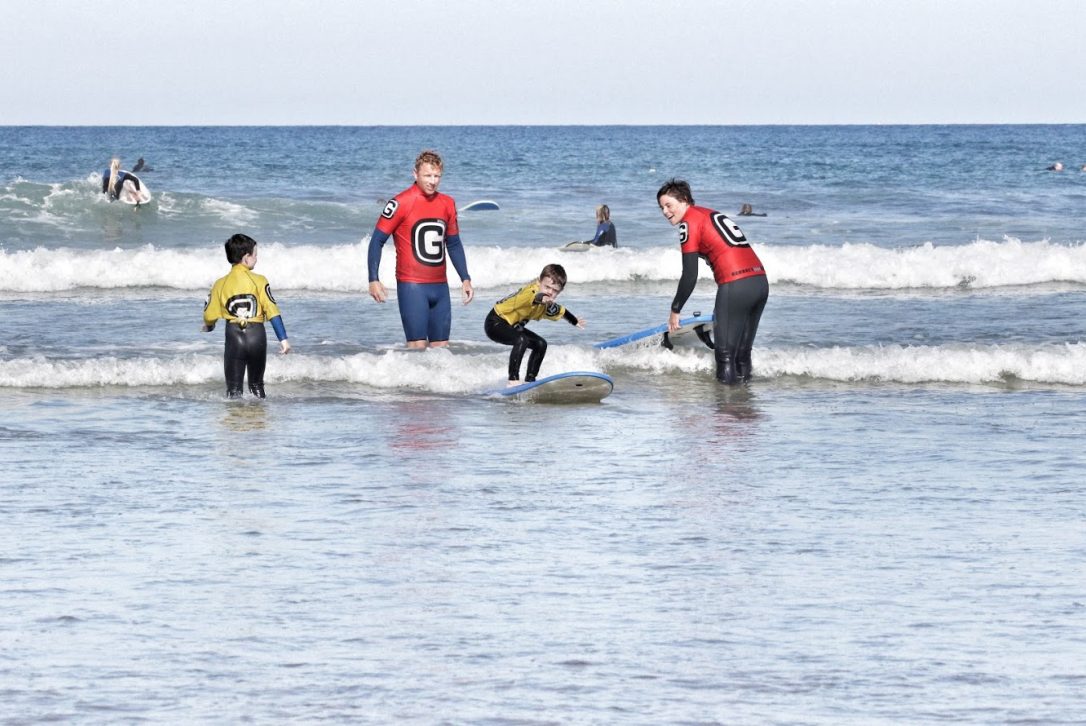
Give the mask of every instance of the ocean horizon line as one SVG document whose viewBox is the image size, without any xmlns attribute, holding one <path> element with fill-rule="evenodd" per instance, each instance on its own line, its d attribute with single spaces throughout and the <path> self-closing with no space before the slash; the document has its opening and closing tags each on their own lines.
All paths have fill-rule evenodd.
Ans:
<svg viewBox="0 0 1086 726">
<path fill-rule="evenodd" d="M 151 123 L 147 124 L 79 123 L 0 123 L 0 128 L 16 129 L 75 128 L 133 129 L 182 128 L 229 128 L 248 129 L 271 128 L 342 128 L 365 129 L 440 128 L 548 128 L 753 128 L 902 128 L 979 127 L 1065 127 L 1086 126 L 1086 122 L 855 122 L 833 123 L 550 123 L 459 123 L 437 124 L 389 123 L 269 123 L 261 124 L 239 123 Z"/>
</svg>

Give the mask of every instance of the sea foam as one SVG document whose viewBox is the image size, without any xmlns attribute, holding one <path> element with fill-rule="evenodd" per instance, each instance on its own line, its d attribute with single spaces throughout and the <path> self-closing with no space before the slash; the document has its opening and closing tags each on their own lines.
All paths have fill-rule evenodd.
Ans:
<svg viewBox="0 0 1086 726">
<path fill-rule="evenodd" d="M 829 290 L 977 289 L 1053 283 L 1086 284 L 1086 244 L 1057 244 L 1046 241 L 1028 242 L 1008 238 L 1000 242 L 981 240 L 958 246 L 921 245 L 892 249 L 866 244 L 791 246 L 758 245 L 757 249 L 772 283 L 787 283 Z M 0 251 L 0 292 L 45 292 L 92 288 L 104 289 L 146 287 L 203 290 L 226 271 L 221 249 L 162 248 L 149 244 L 138 247 L 89 250 L 67 248 Z M 682 269 L 678 250 L 671 247 L 595 249 L 584 252 L 565 252 L 555 248 L 482 246 L 468 248 L 469 267 L 476 288 L 502 288 L 534 278 L 545 264 L 557 261 L 565 266 L 571 284 L 616 283 L 677 280 Z M 266 275 L 278 289 L 330 292 L 365 292 L 368 282 L 366 263 L 368 237 L 356 243 L 324 246 L 261 243 L 258 272 Z M 386 247 L 381 266 L 381 278 L 390 288 L 394 283 L 395 255 Z M 711 277 L 706 265 L 701 265 L 701 278 Z M 452 285 L 458 286 L 455 274 L 450 270 Z"/>
<path fill-rule="evenodd" d="M 789 379 L 857 383 L 1009 385 L 1017 382 L 1040 385 L 1081 386 L 1086 384 L 1086 342 L 1035 346 L 956 344 L 924 346 L 755 347 L 753 362 L 758 380 Z M 355 384 L 371 389 L 450 395 L 475 394 L 491 389 L 505 380 L 508 351 L 495 345 L 493 351 L 463 353 L 452 350 L 409 351 L 401 349 L 328 356 L 301 354 L 269 355 L 266 378 L 269 387 L 286 383 L 322 383 Z M 0 360 L 0 388 L 66 388 L 195 386 L 222 383 L 222 358 L 217 355 L 189 353 L 168 357 L 124 357 L 107 355 L 76 359 L 52 359 L 42 356 L 22 357 Z M 598 350 L 578 345 L 551 346 L 541 375 L 567 370 L 599 370 L 615 376 L 620 391 L 628 374 L 643 381 L 638 374 L 703 376 L 711 382 L 715 364 L 711 352 L 694 348 L 639 348 Z"/>
</svg>

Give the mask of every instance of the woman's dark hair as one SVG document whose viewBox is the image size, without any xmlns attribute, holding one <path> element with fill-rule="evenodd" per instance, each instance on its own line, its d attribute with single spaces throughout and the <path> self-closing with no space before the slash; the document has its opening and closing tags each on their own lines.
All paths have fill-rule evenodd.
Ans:
<svg viewBox="0 0 1086 726">
<path fill-rule="evenodd" d="M 233 265 L 240 263 L 243 258 L 252 252 L 257 243 L 255 240 L 247 235 L 238 233 L 232 236 L 225 242 L 225 250 L 228 261 Z"/>
<path fill-rule="evenodd" d="M 671 178 L 661 186 L 656 196 L 658 202 L 661 197 L 665 195 L 670 196 L 681 202 L 693 205 L 694 201 L 689 183 L 683 180 Z"/>
</svg>

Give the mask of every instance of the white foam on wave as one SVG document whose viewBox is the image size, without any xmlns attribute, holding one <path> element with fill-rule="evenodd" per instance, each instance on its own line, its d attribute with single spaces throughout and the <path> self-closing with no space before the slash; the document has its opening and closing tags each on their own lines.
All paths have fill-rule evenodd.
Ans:
<svg viewBox="0 0 1086 726">
<path fill-rule="evenodd" d="M 797 347 L 755 348 L 753 362 L 758 379 L 795 377 L 837 382 L 862 383 L 1001 385 L 1014 381 L 1045 385 L 1086 386 L 1086 342 L 1035 346 L 1017 345 L 874 346 L 818 348 Z M 287 382 L 329 382 L 355 384 L 374 389 L 452 395 L 477 393 L 503 385 L 509 349 L 495 345 L 492 351 L 462 353 L 448 350 L 362 352 L 343 356 L 269 355 L 266 380 L 269 386 Z M 0 360 L 0 388 L 44 388 L 147 387 L 218 384 L 222 383 L 222 358 L 218 355 L 187 353 L 166 358 L 105 356 L 79 359 L 50 359 L 40 356 Z M 540 375 L 572 370 L 600 370 L 620 377 L 623 371 L 713 375 L 713 356 L 707 350 L 654 348 L 595 350 L 586 346 L 551 346 Z"/>
<path fill-rule="evenodd" d="M 769 272 L 771 281 L 785 281 L 822 288 L 844 289 L 981 288 L 1061 282 L 1086 283 L 1086 244 L 1054 244 L 1047 241 L 1027 242 L 1007 237 L 1001 242 L 978 240 L 966 245 L 938 246 L 928 243 L 912 247 L 889 249 L 869 244 L 845 244 L 839 247 L 816 245 L 801 247 L 759 247 L 758 252 Z"/>
<path fill-rule="evenodd" d="M 888 381 L 906 383 L 942 382 L 962 384 L 989 384 L 1016 380 L 1045 384 L 1086 385 L 1086 343 L 1064 343 L 1038 346 L 1022 345 L 867 346 L 855 347 L 772 349 L 759 351 L 754 361 L 756 369 L 773 376 L 792 375 L 839 381 Z"/>
<path fill-rule="evenodd" d="M 961 246 L 920 245 L 907 248 L 888 249 L 866 244 L 794 246 L 760 246 L 758 250 L 772 282 L 785 282 L 825 289 L 854 290 L 886 290 L 983 288 L 1054 283 L 1086 284 L 1086 244 L 1060 244 L 1009 239 L 999 242 L 980 240 Z M 226 271 L 221 246 L 217 244 L 191 249 L 146 245 L 135 249 L 81 250 L 71 248 L 0 251 L 0 291 L 43 292 L 88 288 L 162 287 L 193 290 L 203 290 Z M 599 249 L 567 253 L 554 248 L 490 247 L 468 247 L 469 266 L 476 288 L 503 288 L 533 279 L 547 262 L 563 263 L 572 284 L 678 280 L 681 269 L 680 255 L 674 247 Z M 262 242 L 258 272 L 265 274 L 278 289 L 365 293 L 367 286 L 366 260 L 368 244 L 367 237 L 357 243 L 326 246 Z M 395 256 L 386 245 L 379 274 L 387 287 L 394 287 Z M 701 277 L 709 277 L 707 266 L 701 265 Z M 458 287 L 455 273 L 449 271 L 453 287 Z"/>
<path fill-rule="evenodd" d="M 243 205 L 236 203 L 214 198 L 206 198 L 201 201 L 202 208 L 207 212 L 218 217 L 228 224 L 238 226 L 250 224 L 259 217 L 258 212 Z"/>
</svg>

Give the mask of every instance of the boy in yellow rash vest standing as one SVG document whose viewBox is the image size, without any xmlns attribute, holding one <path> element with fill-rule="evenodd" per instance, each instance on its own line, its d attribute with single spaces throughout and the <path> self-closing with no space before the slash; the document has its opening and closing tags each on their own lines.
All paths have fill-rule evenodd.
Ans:
<svg viewBox="0 0 1086 726">
<path fill-rule="evenodd" d="M 205 303 L 203 317 L 203 332 L 211 332 L 219 318 L 227 321 L 224 356 L 224 368 L 228 397 L 234 398 L 242 396 L 245 376 L 247 370 L 250 393 L 260 398 L 265 397 L 263 376 L 266 364 L 267 344 L 264 321 L 270 321 L 278 339 L 283 354 L 289 353 L 291 348 L 279 310 L 266 278 L 251 271 L 257 262 L 256 241 L 245 234 L 235 234 L 225 242 L 226 256 L 232 267 L 229 273 L 215 282 Z"/>
<path fill-rule="evenodd" d="M 520 366 L 525 350 L 532 349 L 525 376 L 525 383 L 535 381 L 547 349 L 547 342 L 539 335 L 526 329 L 527 322 L 545 318 L 551 320 L 564 319 L 581 329 L 585 329 L 586 319 L 577 317 L 554 301 L 564 288 L 567 278 L 564 268 L 557 264 L 549 264 L 543 268 L 539 278 L 499 301 L 489 313 L 484 324 L 484 329 L 490 340 L 513 347 L 509 360 L 509 385 L 518 385 Z"/>
</svg>

